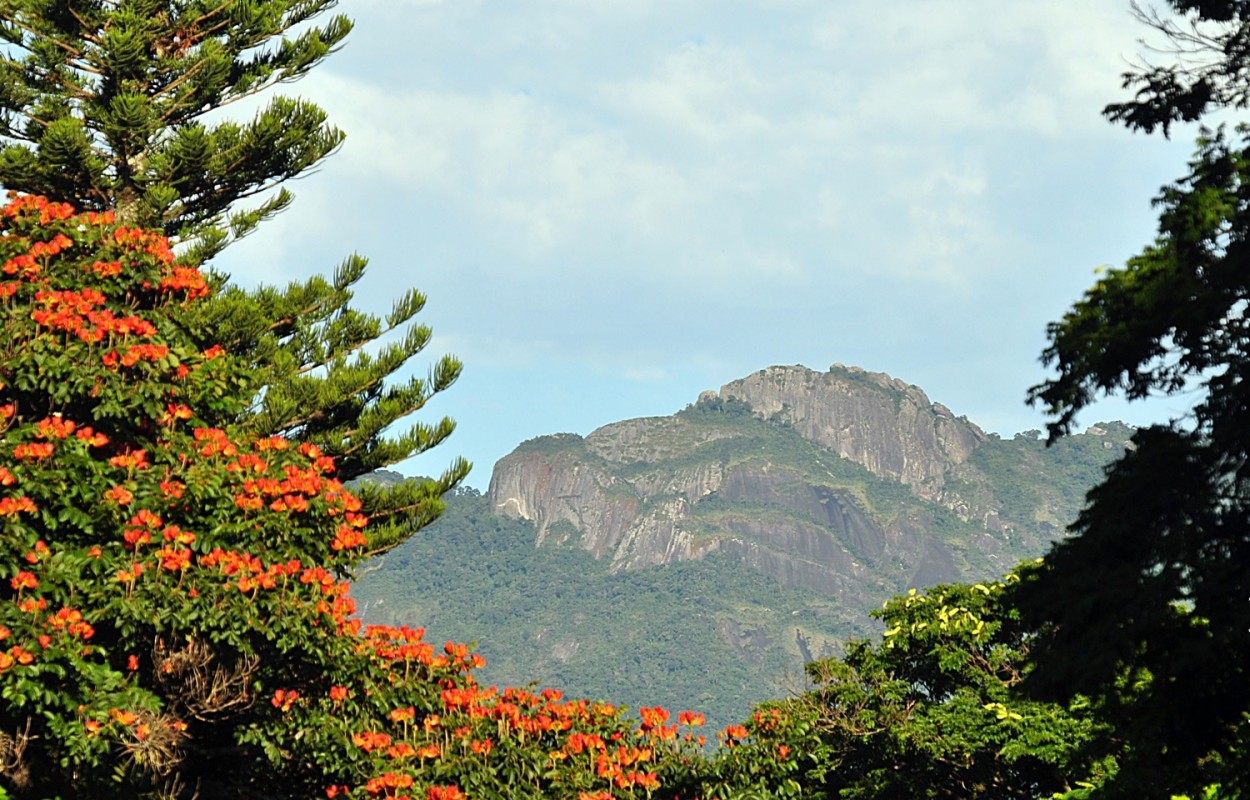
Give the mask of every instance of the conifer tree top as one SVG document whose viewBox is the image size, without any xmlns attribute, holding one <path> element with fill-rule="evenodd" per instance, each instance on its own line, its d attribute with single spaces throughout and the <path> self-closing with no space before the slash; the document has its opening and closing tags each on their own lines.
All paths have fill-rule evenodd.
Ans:
<svg viewBox="0 0 1250 800">
<path fill-rule="evenodd" d="M 308 101 L 277 96 L 246 122 L 207 120 L 210 113 L 281 83 L 298 79 L 341 45 L 353 25 L 342 15 L 314 25 L 338 0 L 95 0 L 79 3 L 0 0 L 0 40 L 5 43 L 0 69 L 0 135 L 9 141 L 0 154 L 0 184 L 7 189 L 43 194 L 89 209 L 116 209 L 122 222 L 156 227 L 178 240 L 193 243 L 189 256 L 201 261 L 289 204 L 291 195 L 277 185 L 317 164 L 342 142 L 343 133 L 326 123 L 324 111 Z M 266 195 L 259 205 L 243 210 L 230 208 L 235 201 L 260 194 Z"/>
</svg>

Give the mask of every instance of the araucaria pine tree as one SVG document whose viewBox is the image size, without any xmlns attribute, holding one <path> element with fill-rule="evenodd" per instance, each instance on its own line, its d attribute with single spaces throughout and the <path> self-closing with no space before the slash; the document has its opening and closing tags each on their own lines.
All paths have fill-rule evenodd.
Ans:
<svg viewBox="0 0 1250 800">
<path fill-rule="evenodd" d="M 114 211 L 120 223 L 156 229 L 172 238 L 182 263 L 197 266 L 289 205 L 293 196 L 280 184 L 316 165 L 344 140 L 313 102 L 276 95 L 247 121 L 226 120 L 218 110 L 301 77 L 341 45 L 352 27 L 346 16 L 325 17 L 337 0 L 0 0 L 0 187 L 65 202 L 85 211 Z M 319 276 L 283 289 L 219 289 L 206 316 L 219 342 L 254 365 L 246 374 L 256 403 L 240 412 L 255 433 L 313 442 L 337 459 L 347 479 L 419 454 L 443 440 L 454 427 L 448 418 L 385 437 L 381 433 L 424 405 L 431 395 L 450 386 L 460 373 L 461 363 L 448 356 L 437 361 L 427 377 L 388 382 L 429 342 L 430 330 L 412 322 L 425 300 L 416 290 L 402 294 L 384 320 L 351 308 L 352 288 L 364 273 L 365 259 L 352 255 L 326 280 Z M 364 501 L 379 522 L 372 546 L 383 550 L 440 512 L 440 495 L 464 477 L 469 466 L 458 459 L 438 480 L 364 492 Z M 404 332 L 383 349 L 369 346 L 395 329 Z"/>
</svg>

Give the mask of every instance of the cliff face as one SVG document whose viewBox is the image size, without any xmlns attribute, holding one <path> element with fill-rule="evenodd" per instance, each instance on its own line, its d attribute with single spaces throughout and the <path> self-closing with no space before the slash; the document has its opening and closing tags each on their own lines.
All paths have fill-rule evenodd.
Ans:
<svg viewBox="0 0 1250 800">
<path fill-rule="evenodd" d="M 799 367 L 771 367 L 722 387 L 719 395 L 724 401 L 734 397 L 749 404 L 757 416 L 793 426 L 803 437 L 861 465 L 879 477 L 900 481 L 913 489 L 919 496 L 933 499 L 939 495 L 947 471 L 955 464 L 963 463 L 988 437 L 973 423 L 956 418 L 947 407 L 931 402 L 921 389 L 885 375 L 835 364 L 826 374 Z"/>
<path fill-rule="evenodd" d="M 573 544 L 609 561 L 615 571 L 699 558 L 722 551 L 789 586 L 807 588 L 865 608 L 903 588 L 999 575 L 1021 558 L 1037 554 L 1075 515 L 1084 492 L 1105 462 L 1121 451 L 1129 429 L 1113 424 L 1052 453 L 1029 435 L 1004 442 L 928 399 L 923 391 L 886 375 L 836 365 L 823 374 L 800 367 L 771 367 L 703 395 L 695 406 L 670 417 L 637 419 L 607 425 L 584 437 L 564 433 L 527 442 L 496 464 L 487 498 L 495 513 L 535 523 L 538 544 Z"/>
</svg>

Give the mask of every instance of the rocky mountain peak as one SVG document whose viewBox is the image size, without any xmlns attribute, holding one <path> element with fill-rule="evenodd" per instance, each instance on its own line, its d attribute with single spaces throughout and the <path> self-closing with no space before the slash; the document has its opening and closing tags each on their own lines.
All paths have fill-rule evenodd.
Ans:
<svg viewBox="0 0 1250 800">
<path fill-rule="evenodd" d="M 1130 430 L 1118 423 L 1102 425 L 1049 449 L 1030 434 L 1003 441 L 930 399 L 920 388 L 885 374 L 836 364 L 823 373 L 800 366 L 773 366 L 700 395 L 697 403 L 671 416 L 633 419 L 604 425 L 585 437 L 564 433 L 525 442 L 495 466 L 487 497 L 493 512 L 535 523 L 537 543 L 574 545 L 610 561 L 614 570 L 690 560 L 720 551 L 790 586 L 811 589 L 863 607 L 904 588 L 952 580 L 989 578 L 1011 567 L 1018 558 L 1038 554 L 1075 517 L 1085 493 L 1107 461 L 1123 452 Z"/>
<path fill-rule="evenodd" d="M 988 437 L 976 424 L 956 417 L 946 406 L 931 402 L 923 390 L 886 374 L 835 364 L 823 374 L 801 366 L 773 366 L 723 386 L 718 395 L 723 400 L 737 399 L 749 404 L 757 417 L 791 426 L 805 438 L 869 469 L 873 474 L 907 484 L 920 497 L 939 498 L 947 472 L 954 465 L 963 463 Z"/>
</svg>

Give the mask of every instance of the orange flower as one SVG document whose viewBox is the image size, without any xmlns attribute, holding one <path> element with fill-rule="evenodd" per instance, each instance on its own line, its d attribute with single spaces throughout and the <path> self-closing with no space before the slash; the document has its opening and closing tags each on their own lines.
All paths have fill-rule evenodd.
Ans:
<svg viewBox="0 0 1250 800">
<path fill-rule="evenodd" d="M 741 725 L 729 725 L 720 735 L 729 740 L 744 740 L 748 735 L 747 729 Z"/>
<path fill-rule="evenodd" d="M 77 424 L 72 421 L 55 415 L 39 422 L 36 432 L 36 437 L 47 439 L 66 439 L 75 429 Z"/>
<path fill-rule="evenodd" d="M 661 726 L 669 717 L 669 711 L 659 706 L 651 708 L 644 707 L 639 710 L 640 716 L 642 720 L 642 727 L 644 731 L 652 729 Z"/>
<path fill-rule="evenodd" d="M 385 733 L 364 731 L 356 733 L 352 735 L 352 743 L 369 753 L 377 749 L 388 747 L 392 741 L 391 737 Z"/>
<path fill-rule="evenodd" d="M 465 796 L 458 787 L 453 785 L 441 787 L 433 786 L 428 789 L 427 794 L 427 800 L 465 800 Z"/>
<path fill-rule="evenodd" d="M 396 708 L 389 713 L 390 720 L 394 722 L 408 721 L 414 719 L 415 715 L 415 709 L 412 705 L 405 708 Z"/>
<path fill-rule="evenodd" d="M 298 692 L 294 690 L 277 689 L 275 692 L 271 702 L 274 707 L 279 709 L 284 713 L 288 712 L 293 705 L 299 698 Z"/>
<path fill-rule="evenodd" d="M 115 486 L 105 492 L 105 499 L 112 501 L 120 505 L 129 505 L 133 500 L 133 493 L 124 487 L 120 486 Z"/>
<path fill-rule="evenodd" d="M 426 759 L 426 758 L 433 759 L 440 757 L 441 752 L 439 748 L 436 744 L 431 743 L 418 748 L 416 752 L 419 758 Z"/>
<path fill-rule="evenodd" d="M 347 699 L 348 695 L 348 688 L 341 686 L 332 686 L 329 692 L 330 699 L 336 703 Z"/>
<path fill-rule="evenodd" d="M 97 447 L 101 447 L 107 445 L 109 441 L 108 437 L 104 434 L 95 432 L 92 427 L 88 426 L 87 427 L 79 428 L 75 434 L 77 438 L 85 442 L 90 446 Z"/>
<path fill-rule="evenodd" d="M 143 450 L 128 450 L 109 459 L 108 463 L 112 466 L 129 469 L 132 468 L 141 469 L 147 467 L 147 453 Z"/>
<path fill-rule="evenodd" d="M 400 744 L 391 746 L 386 752 L 389 758 L 397 760 L 411 757 L 416 755 L 416 749 L 410 744 L 406 742 L 401 742 Z"/>
<path fill-rule="evenodd" d="M 55 449 L 55 445 L 50 442 L 41 442 L 39 443 L 30 443 L 17 445 L 14 449 L 13 456 L 18 459 L 40 460 L 51 456 Z"/>
<path fill-rule="evenodd" d="M 37 510 L 30 498 L 25 496 L 18 498 L 14 498 L 10 497 L 0 498 L 0 517 L 9 516 L 14 516 L 19 513 L 24 512 L 33 512 Z"/>
<path fill-rule="evenodd" d="M 37 579 L 32 573 L 25 571 L 20 571 L 11 579 L 10 584 L 14 590 L 19 591 L 26 588 L 35 589 L 39 586 Z"/>
<path fill-rule="evenodd" d="M 129 726 L 133 724 L 137 721 L 137 717 L 134 713 L 127 710 L 113 708 L 109 713 L 112 718 L 124 726 Z"/>
</svg>

